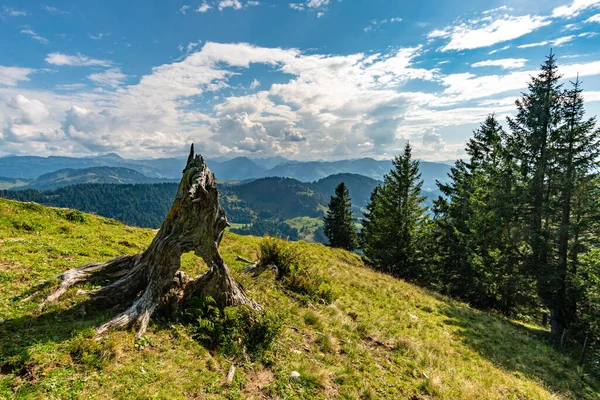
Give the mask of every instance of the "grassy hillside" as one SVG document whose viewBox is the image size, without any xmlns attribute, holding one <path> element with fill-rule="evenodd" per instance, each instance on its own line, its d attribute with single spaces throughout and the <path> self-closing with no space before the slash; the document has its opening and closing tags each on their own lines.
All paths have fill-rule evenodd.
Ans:
<svg viewBox="0 0 600 400">
<path fill-rule="evenodd" d="M 132 332 L 116 332 L 100 343 L 89 338 L 93 328 L 110 317 L 111 312 L 98 312 L 73 290 L 60 302 L 41 313 L 36 310 L 42 296 L 32 295 L 32 288 L 64 270 L 91 261 L 104 260 L 120 254 L 139 252 L 152 240 L 153 230 L 127 227 L 112 220 L 63 209 L 0 200 L 0 398 L 128 398 L 283 398 L 494 399 L 599 398 L 598 385 L 569 359 L 543 342 L 544 330 L 503 320 L 365 268 L 357 255 L 316 244 L 296 243 L 315 267 L 332 283 L 336 299 L 329 305 L 303 300 L 275 282 L 269 273 L 256 280 L 240 272 L 244 265 L 235 259 L 237 255 L 253 259 L 261 239 L 226 234 L 221 247 L 224 258 L 237 277 L 266 310 L 283 318 L 282 330 L 270 349 L 259 359 L 229 358 L 219 349 L 207 349 L 190 336 L 189 326 L 156 317 L 142 341 L 135 343 Z M 203 263 L 190 254 L 183 258 L 183 268 L 191 273 L 202 271 Z M 233 361 L 238 369 L 230 386 L 224 379 Z M 302 375 L 297 381 L 289 378 L 293 369 Z"/>
</svg>

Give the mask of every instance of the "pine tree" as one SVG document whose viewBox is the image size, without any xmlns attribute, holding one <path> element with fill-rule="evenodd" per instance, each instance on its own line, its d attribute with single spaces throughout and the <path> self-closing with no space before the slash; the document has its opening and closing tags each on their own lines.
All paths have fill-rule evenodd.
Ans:
<svg viewBox="0 0 600 400">
<path fill-rule="evenodd" d="M 422 181 L 420 181 L 419 162 L 412 159 L 412 148 L 407 142 L 403 155 L 394 157 L 393 168 L 384 178 L 384 184 L 373 192 L 365 216 L 361 238 L 365 261 L 373 267 L 396 275 L 408 278 L 416 278 L 419 261 L 418 241 L 419 231 L 426 208 L 421 205 L 425 198 L 421 193 Z"/>
<path fill-rule="evenodd" d="M 555 295 L 551 282 L 556 278 L 549 276 L 554 272 L 551 266 L 553 233 L 552 228 L 552 217 L 555 211 L 552 203 L 556 192 L 556 185 L 553 178 L 557 132 L 560 126 L 562 115 L 562 93 L 559 74 L 554 55 L 551 53 L 541 67 L 539 75 L 532 78 L 528 85 L 528 93 L 524 93 L 521 99 L 516 101 L 517 113 L 515 118 L 509 118 L 508 122 L 512 132 L 509 139 L 511 147 L 516 153 L 520 169 L 521 179 L 526 189 L 521 200 L 524 210 L 529 210 L 526 217 L 528 221 L 531 253 L 528 262 L 528 268 L 537 281 L 539 297 L 550 310 L 552 330 L 553 334 L 559 334 L 565 326 L 564 314 L 561 308 L 561 302 Z"/>
<path fill-rule="evenodd" d="M 577 321 L 577 302 L 578 296 L 572 283 L 578 271 L 578 254 L 585 250 L 581 241 L 582 235 L 588 231 L 589 226 L 586 222 L 589 211 L 589 206 L 595 204 L 589 199 L 596 199 L 596 187 L 590 184 L 592 171 L 598 164 L 600 133 L 595 127 L 595 118 L 585 119 L 584 101 L 578 77 L 570 89 L 566 90 L 562 107 L 563 124 L 557 132 L 555 140 L 556 161 L 555 174 L 560 192 L 557 198 L 557 209 L 560 213 L 560 222 L 558 230 L 557 262 L 545 282 L 548 291 L 552 293 L 554 298 L 553 303 L 558 304 L 564 324 L 571 325 Z M 577 219 L 572 221 L 573 213 Z M 592 211 L 598 212 L 597 208 Z"/>
<path fill-rule="evenodd" d="M 329 204 L 329 209 L 324 219 L 324 232 L 329 241 L 330 246 L 345 249 L 350 251 L 354 250 L 358 247 L 357 240 L 356 229 L 353 222 L 353 217 L 351 207 L 351 199 L 347 188 L 343 181 L 335 188 L 335 195 L 331 197 Z"/>
</svg>

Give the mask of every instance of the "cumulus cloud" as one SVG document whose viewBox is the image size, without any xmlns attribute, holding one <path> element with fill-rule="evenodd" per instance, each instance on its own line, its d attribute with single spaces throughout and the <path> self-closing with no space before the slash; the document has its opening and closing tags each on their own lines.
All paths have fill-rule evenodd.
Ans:
<svg viewBox="0 0 600 400">
<path fill-rule="evenodd" d="M 18 95 L 8 99 L 7 106 L 18 112 L 19 116 L 15 121 L 16 123 L 30 125 L 40 122 L 50 114 L 42 102 L 38 100 L 31 100 L 22 95 Z"/>
<path fill-rule="evenodd" d="M 68 55 L 61 53 L 56 52 L 48 54 L 45 60 L 48 64 L 63 66 L 98 66 L 105 67 L 110 66 L 113 62 L 106 60 L 96 59 L 90 58 L 79 53 L 75 55 Z"/>
<path fill-rule="evenodd" d="M 471 67 L 478 68 L 476 67 L 497 66 L 503 69 L 516 69 L 524 67 L 528 60 L 523 58 L 508 58 L 504 59 L 492 60 L 487 60 L 478 62 L 471 64 Z"/>
<path fill-rule="evenodd" d="M 437 133 L 435 128 L 431 127 L 426 130 L 423 133 L 421 137 L 421 145 L 426 149 L 434 151 L 440 151 L 444 149 L 445 143 L 441 135 L 442 134 Z"/>
<path fill-rule="evenodd" d="M 58 95 L 47 91 L 26 91 L 16 85 L 34 71 L 0 70 L 0 81 L 6 88 L 0 90 L 0 122 L 3 137 L 12 140 L 31 140 L 33 148 L 53 138 L 52 146 L 79 152 L 118 151 L 125 155 L 150 156 L 179 154 L 191 140 L 198 143 L 207 155 L 233 152 L 263 154 L 303 155 L 308 158 L 357 155 L 375 156 L 396 154 L 408 138 L 415 143 L 415 155 L 441 159 L 449 158 L 463 146 L 459 143 L 446 143 L 432 127 L 456 126 L 480 121 L 493 111 L 502 116 L 514 111 L 514 104 L 505 99 L 524 87 L 536 70 L 516 71 L 479 76 L 473 73 L 443 75 L 437 68 L 422 68 L 419 60 L 425 50 L 420 46 L 395 49 L 380 53 L 339 55 L 307 53 L 294 49 L 260 47 L 244 43 L 225 44 L 208 42 L 176 61 L 155 67 L 134 84 L 124 86 L 122 72 L 114 67 L 90 75 L 90 81 L 112 89 L 99 91 L 81 91 L 82 86 L 66 87 Z M 562 65 L 561 72 L 567 78 L 600 74 L 600 62 Z M 34 99 L 44 104 L 48 114 L 42 118 L 32 111 L 28 116 L 7 102 L 20 94 L 31 102 L 20 101 L 26 110 L 36 110 Z M 415 80 L 426 80 L 440 87 L 435 93 L 411 92 L 405 84 Z M 260 64 L 265 74 L 274 73 L 284 78 L 270 84 L 268 76 L 258 82 L 249 73 L 254 64 Z M 524 60 L 480 60 L 501 68 L 525 64 Z M 94 60 L 78 54 L 65 65 L 82 65 Z M 211 98 L 210 104 L 201 100 Z"/>
<path fill-rule="evenodd" d="M 442 51 L 459 50 L 465 50 L 486 47 L 499 43 L 518 38 L 534 31 L 539 28 L 551 24 L 550 20 L 544 17 L 532 15 L 516 16 L 505 14 L 497 17 L 487 16 L 483 18 L 463 22 L 430 32 L 428 35 L 428 39 L 451 39 L 448 43 L 439 49 Z"/>
<path fill-rule="evenodd" d="M 185 14 L 184 15 L 188 12 L 186 11 L 191 7 L 188 5 L 184 5 L 178 10 L 181 14 Z"/>
<path fill-rule="evenodd" d="M 29 75 L 35 71 L 30 68 L 0 66 L 0 86 L 16 86 L 19 81 L 30 81 Z"/>
</svg>

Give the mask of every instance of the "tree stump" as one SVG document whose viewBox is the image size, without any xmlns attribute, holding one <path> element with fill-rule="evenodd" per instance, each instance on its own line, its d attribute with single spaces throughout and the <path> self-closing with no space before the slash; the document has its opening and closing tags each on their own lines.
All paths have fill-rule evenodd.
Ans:
<svg viewBox="0 0 600 400">
<path fill-rule="evenodd" d="M 259 305 L 248 298 L 243 287 L 233 279 L 218 250 L 224 231 L 228 224 L 225 214 L 218 201 L 218 193 L 214 175 L 206 165 L 201 155 L 195 155 L 193 143 L 174 202 L 163 224 L 148 248 L 140 254 L 117 257 L 102 263 L 93 263 L 69 270 L 59 275 L 61 286 L 45 299 L 41 306 L 56 301 L 71 286 L 85 282 L 109 280 L 113 282 L 95 291 L 85 291 L 104 306 L 131 305 L 126 310 L 98 328 L 96 332 L 99 337 L 111 330 L 124 329 L 137 326 L 137 339 L 144 334 L 151 316 L 170 290 L 175 288 L 179 292 L 178 303 L 184 303 L 196 295 L 211 296 L 221 307 L 244 305 L 259 309 Z M 210 268 L 207 273 L 193 279 L 188 278 L 183 272 L 179 271 L 181 254 L 192 251 L 202 258 Z"/>
</svg>

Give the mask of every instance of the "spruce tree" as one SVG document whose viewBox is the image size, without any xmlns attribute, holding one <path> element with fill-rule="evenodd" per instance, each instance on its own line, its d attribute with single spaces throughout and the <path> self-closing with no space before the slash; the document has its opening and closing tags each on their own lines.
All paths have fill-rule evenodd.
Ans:
<svg viewBox="0 0 600 400">
<path fill-rule="evenodd" d="M 396 156 L 393 161 L 393 169 L 385 176 L 383 185 L 374 191 L 366 211 L 361 238 L 365 261 L 374 268 L 400 276 L 408 278 L 414 278 L 418 277 L 419 252 L 417 243 L 420 229 L 426 208 L 422 206 L 425 197 L 421 195 L 421 188 L 423 183 L 420 179 L 419 162 L 412 159 L 412 147 L 407 143 L 401 156 Z"/>
<path fill-rule="evenodd" d="M 591 184 L 593 180 L 593 171 L 598 165 L 600 133 L 595 127 L 595 118 L 585 119 L 584 103 L 579 78 L 565 92 L 562 107 L 562 116 L 563 122 L 555 137 L 556 166 L 554 172 L 559 190 L 556 207 L 560 215 L 556 220 L 559 220 L 557 248 L 557 260 L 544 282 L 545 287 L 554 297 L 553 303 L 559 305 L 564 325 L 571 325 L 577 321 L 577 289 L 573 287 L 573 281 L 577 275 L 579 254 L 586 249 L 581 239 L 589 229 L 589 207 L 594 205 L 597 194 L 595 185 Z M 597 214 L 597 206 L 593 211 Z M 575 214 L 575 221 L 571 220 Z"/>
<path fill-rule="evenodd" d="M 330 246 L 345 249 L 351 251 L 357 249 L 357 240 L 356 229 L 354 225 L 351 207 L 351 200 L 348 189 L 342 181 L 335 189 L 335 195 L 331 197 L 329 204 L 329 208 L 324 219 L 324 229 L 325 235 L 328 239 Z"/>
<path fill-rule="evenodd" d="M 528 85 L 528 92 L 523 94 L 522 98 L 516 102 L 518 114 L 513 118 L 507 118 L 511 130 L 510 141 L 518 159 L 522 181 L 525 188 L 524 195 L 520 200 L 526 213 L 525 217 L 529 227 L 529 243 L 531 251 L 527 264 L 530 272 L 537 280 L 538 294 L 544 305 L 550 309 L 552 333 L 558 335 L 565 326 L 564 310 L 561 309 L 562 300 L 558 299 L 555 289 L 551 283 L 555 278 L 551 276 L 555 272 L 551 265 L 552 261 L 553 241 L 552 218 L 555 211 L 553 200 L 556 195 L 556 187 L 553 174 L 555 170 L 556 142 L 557 133 L 562 119 L 562 103 L 563 93 L 559 81 L 560 77 L 554 56 L 551 52 L 541 67 L 539 75 L 532 77 Z"/>
</svg>

